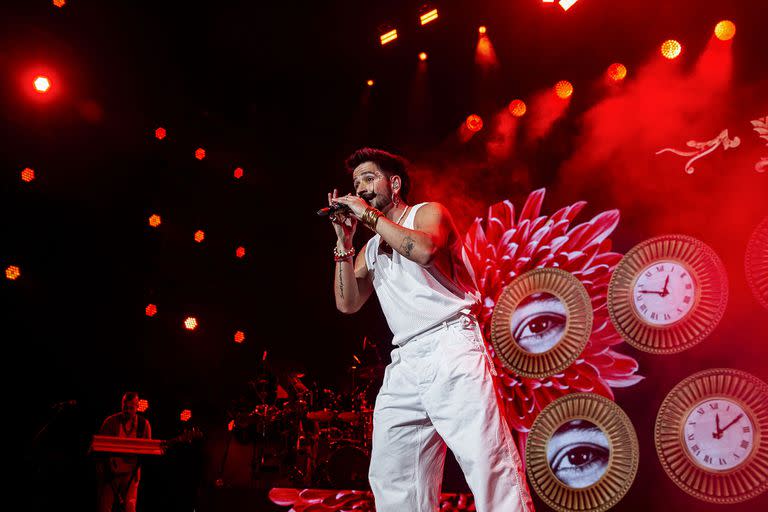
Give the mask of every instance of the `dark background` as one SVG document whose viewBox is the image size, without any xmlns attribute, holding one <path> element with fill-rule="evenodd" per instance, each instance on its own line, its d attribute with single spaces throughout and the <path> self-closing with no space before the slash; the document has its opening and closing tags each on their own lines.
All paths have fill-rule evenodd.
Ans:
<svg viewBox="0 0 768 512">
<path fill-rule="evenodd" d="M 375 353 L 361 351 L 364 335 L 378 342 L 379 355 L 386 360 L 390 335 L 374 299 L 352 318 L 336 312 L 331 291 L 333 231 L 313 215 L 330 189 L 352 190 L 342 159 L 363 144 L 402 153 L 414 163 L 414 202 L 437 199 L 453 207 L 460 230 L 492 203 L 509 197 L 519 208 L 528 192 L 543 186 L 552 191 L 543 205 L 545 214 L 584 198 L 591 202 L 579 220 L 632 201 L 606 185 L 614 178 L 597 168 L 589 185 L 576 190 L 562 186 L 561 166 L 579 149 L 585 112 L 602 98 L 589 84 L 617 59 L 634 71 L 669 36 L 681 39 L 692 56 L 704 49 L 716 21 L 731 18 L 739 29 L 733 48 L 733 95 L 718 107 L 751 153 L 766 155 L 747 121 L 766 114 L 765 11 L 763 1 L 637 1 L 581 0 L 567 13 L 536 0 L 439 2 L 440 20 L 420 30 L 417 1 L 359 2 L 335 1 L 306 3 L 216 2 L 70 2 L 60 10 L 41 0 L 3 4 L 0 60 L 5 90 L 0 101 L 6 130 L 0 146 L 0 263 L 22 268 L 19 280 L 1 282 L 6 414 L 15 430 L 9 438 L 30 509 L 56 503 L 67 509 L 89 509 L 94 495 L 86 442 L 103 418 L 119 409 L 121 393 L 133 389 L 149 400 L 155 438 L 174 437 L 181 429 L 179 411 L 191 408 L 194 422 L 213 436 L 226 427 L 226 405 L 254 375 L 265 350 L 274 372 L 305 371 L 305 381 L 342 390 L 348 385 L 353 353 L 375 361 Z M 749 234 L 768 211 L 766 179 L 718 152 L 698 166 L 695 185 L 682 172 L 683 159 L 664 159 L 656 203 L 664 214 L 649 217 L 645 208 L 622 208 L 622 222 L 614 235 L 615 250 L 623 253 L 645 238 L 673 231 L 699 237 L 720 253 L 730 277 L 731 296 L 726 316 L 708 340 L 692 350 L 669 357 L 650 356 L 624 346 L 619 350 L 639 360 L 643 383 L 617 392 L 617 401 L 634 421 L 642 449 L 637 481 L 616 510 L 678 509 L 721 510 L 688 497 L 665 476 L 656 458 L 652 433 L 657 408 L 673 385 L 698 369 L 727 366 L 743 369 L 766 381 L 766 313 L 752 298 L 744 276 L 743 255 Z M 568 112 L 544 139 L 524 145 L 507 162 L 488 164 L 482 132 L 464 145 L 455 140 L 456 129 L 471 112 L 488 119 L 515 97 L 526 98 L 565 77 L 578 89 Z M 148 467 L 141 490 L 141 510 L 188 510 L 216 500 L 202 455 L 190 450 Z M 473 59 L 479 24 L 487 25 L 500 66 L 481 75 Z M 47 99 L 31 97 L 20 82 L 33 67 L 51 72 L 54 90 Z M 726 125 L 714 130 L 694 127 L 668 143 L 681 148 L 687 139 L 707 140 Z M 242 509 L 266 509 L 262 494 L 233 490 Z M 383 49 L 377 41 L 381 23 L 394 23 L 402 36 Z M 450 466 L 445 490 L 463 489 L 460 475 Z M 764 495 L 730 510 L 758 510 L 768 505 Z M 440 188 L 441 166 L 447 161 L 454 188 Z M 202 325 L 192 333 L 181 328 L 186 315 L 195 315 Z M 38 178 L 28 185 L 18 178 L 22 168 L 33 167 Z M 418 70 L 417 52 L 429 51 L 426 75 Z M 153 212 L 163 216 L 159 230 L 146 225 Z M 198 228 L 206 231 L 206 242 L 197 245 L 191 237 Z M 52 405 L 65 400 L 78 401 L 58 414 Z M 160 310 L 153 319 L 143 314 L 150 301 Z M 243 345 L 231 341 L 236 329 L 247 333 Z M 162 142 L 152 136 L 159 125 L 169 132 Z M 233 256 L 239 244 L 248 250 L 243 260 Z M 199 146 L 209 155 L 201 162 L 193 157 Z M 242 180 L 231 177 L 235 166 L 245 170 Z"/>
</svg>

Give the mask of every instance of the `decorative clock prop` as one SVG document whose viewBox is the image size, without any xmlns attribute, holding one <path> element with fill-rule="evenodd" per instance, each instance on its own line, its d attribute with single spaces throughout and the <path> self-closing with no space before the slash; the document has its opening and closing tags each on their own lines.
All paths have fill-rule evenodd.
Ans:
<svg viewBox="0 0 768 512">
<path fill-rule="evenodd" d="M 625 255 L 614 271 L 608 290 L 608 305 L 611 321 L 624 340 L 636 348 L 650 353 L 663 354 L 677 353 L 697 344 L 710 334 L 723 316 L 728 299 L 728 284 L 726 272 L 717 254 L 703 242 L 686 235 L 665 235 L 650 239 L 636 246 Z"/>
<path fill-rule="evenodd" d="M 745 268 L 748 283 L 756 299 L 764 308 L 768 309 L 768 217 L 766 217 L 757 227 L 751 236 L 747 247 L 745 259 Z"/>
<path fill-rule="evenodd" d="M 768 385 L 746 372 L 730 369 L 710 369 L 691 375 L 673 388 L 662 403 L 656 420 L 655 433 L 656 449 L 662 466 L 673 482 L 686 492 L 703 501 L 721 504 L 737 503 L 753 498 L 768 489 Z"/>
<path fill-rule="evenodd" d="M 639 446 L 635 431 L 629 418 L 617 404 L 602 396 L 590 393 L 576 393 L 560 397 L 543 409 L 534 422 L 526 443 L 526 459 L 529 481 L 544 502 L 557 511 L 601 512 L 614 506 L 628 491 L 636 475 L 639 461 Z"/>
<path fill-rule="evenodd" d="M 520 376 L 531 378 L 541 378 L 551 376 L 567 368 L 582 352 L 592 331 L 593 314 L 590 296 L 581 282 L 569 272 L 556 268 L 538 268 L 517 277 L 504 288 L 494 309 L 491 324 L 491 341 L 496 354 L 503 364 Z"/>
</svg>

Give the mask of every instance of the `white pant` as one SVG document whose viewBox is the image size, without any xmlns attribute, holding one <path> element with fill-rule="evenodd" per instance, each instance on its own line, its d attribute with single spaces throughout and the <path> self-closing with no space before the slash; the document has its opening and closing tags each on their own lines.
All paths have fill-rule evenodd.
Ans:
<svg viewBox="0 0 768 512">
<path fill-rule="evenodd" d="M 375 403 L 372 453 L 369 477 L 377 512 L 433 512 L 438 510 L 447 444 L 456 457 L 474 497 L 476 510 L 480 512 L 532 512 L 533 508 L 524 477 L 521 461 L 508 427 L 501 416 L 491 376 L 492 364 L 484 349 L 481 330 L 473 318 L 462 315 L 422 335 L 418 335 L 392 351 L 392 362 L 386 369 L 382 386 Z"/>
</svg>

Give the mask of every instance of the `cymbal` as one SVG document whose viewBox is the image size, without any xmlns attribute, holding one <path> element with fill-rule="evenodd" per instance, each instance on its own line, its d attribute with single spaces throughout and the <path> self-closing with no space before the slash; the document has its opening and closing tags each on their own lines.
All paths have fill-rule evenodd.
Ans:
<svg viewBox="0 0 768 512">
<path fill-rule="evenodd" d="M 318 410 L 307 412 L 306 418 L 310 420 L 315 421 L 325 422 L 333 420 L 336 416 L 337 412 L 332 410 Z"/>
</svg>

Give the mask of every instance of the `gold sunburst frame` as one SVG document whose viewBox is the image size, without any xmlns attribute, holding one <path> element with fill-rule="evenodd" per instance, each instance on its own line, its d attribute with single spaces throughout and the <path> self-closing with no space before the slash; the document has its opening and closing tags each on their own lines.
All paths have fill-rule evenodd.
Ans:
<svg viewBox="0 0 768 512">
<path fill-rule="evenodd" d="M 738 503 L 755 497 L 768 489 L 768 385 L 747 372 L 733 369 L 716 368 L 696 373 L 683 380 L 670 391 L 660 407 L 655 424 L 655 442 L 657 454 L 666 473 L 679 488 L 702 501 L 721 504 Z M 727 399 L 735 402 L 747 413 L 754 427 L 754 445 L 748 459 L 732 470 L 724 472 L 709 471 L 694 462 L 687 454 L 684 438 L 685 421 L 694 406 L 710 398 Z"/>
<path fill-rule="evenodd" d="M 560 397 L 544 408 L 533 423 L 526 445 L 526 459 L 529 481 L 537 493 L 546 504 L 559 512 L 602 512 L 612 507 L 624 496 L 631 486 L 636 475 L 639 461 L 639 446 L 637 436 L 631 421 L 616 403 L 602 396 L 590 393 L 575 393 Z M 584 488 L 573 488 L 560 481 L 550 467 L 547 457 L 547 444 L 558 428 L 565 423 L 574 419 L 587 420 L 602 430 L 609 442 L 609 461 L 604 473 L 594 484 Z"/>
<path fill-rule="evenodd" d="M 592 331 L 593 313 L 590 296 L 579 280 L 569 272 L 556 268 L 539 268 L 522 274 L 509 283 L 502 292 L 493 311 L 491 326 L 491 342 L 497 356 L 504 365 L 520 376 L 531 378 L 544 378 L 555 374 L 567 368 L 582 352 Z M 510 318 L 521 301 L 533 293 L 551 293 L 563 303 L 567 313 L 566 322 L 563 335 L 556 345 L 546 352 L 536 354 L 526 351 L 516 342 L 510 330 Z"/>
<path fill-rule="evenodd" d="M 768 309 L 768 216 L 756 227 L 749 240 L 745 256 L 745 269 L 748 283 L 756 299 L 764 308 Z"/>
<path fill-rule="evenodd" d="M 728 280 L 723 264 L 715 252 L 703 242 L 686 235 L 663 235 L 645 241 L 632 248 L 622 259 L 614 271 L 608 288 L 608 307 L 611 320 L 616 329 L 625 341 L 637 349 L 654 354 L 671 354 L 681 352 L 699 343 L 711 333 L 724 314 L 728 297 Z M 666 326 L 650 325 L 637 313 L 632 299 L 633 289 L 641 271 L 653 263 L 661 260 L 674 262 L 687 269 L 695 284 L 694 304 L 690 312 L 678 322 Z"/>
</svg>

